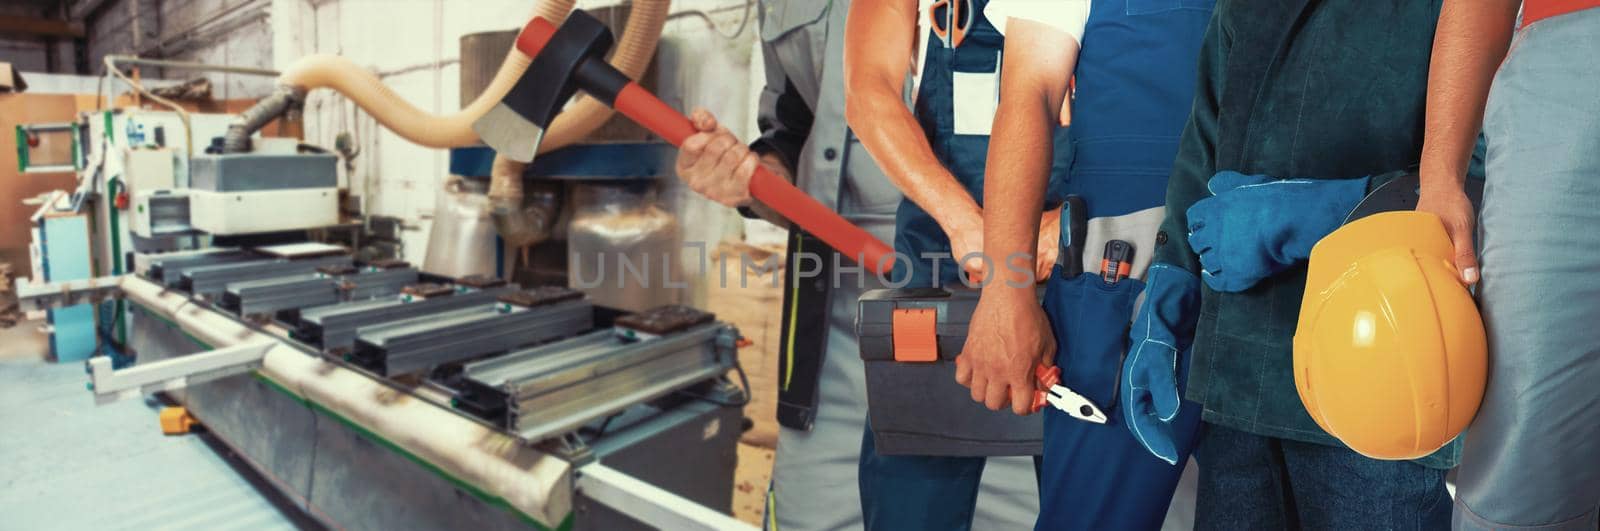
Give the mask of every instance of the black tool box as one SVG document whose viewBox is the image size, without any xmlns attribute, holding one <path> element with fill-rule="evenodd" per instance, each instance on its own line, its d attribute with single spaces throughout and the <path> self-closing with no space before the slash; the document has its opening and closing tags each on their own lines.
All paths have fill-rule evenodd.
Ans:
<svg viewBox="0 0 1600 531">
<path fill-rule="evenodd" d="M 871 290 L 860 296 L 856 327 L 867 382 L 870 420 L 877 452 L 886 455 L 979 456 L 1038 455 L 1042 449 L 1042 415 L 1017 416 L 1008 408 L 995 412 L 972 400 L 968 389 L 955 381 L 955 359 L 964 346 L 969 321 L 980 295 L 974 290 L 948 290 L 933 288 Z"/>
</svg>

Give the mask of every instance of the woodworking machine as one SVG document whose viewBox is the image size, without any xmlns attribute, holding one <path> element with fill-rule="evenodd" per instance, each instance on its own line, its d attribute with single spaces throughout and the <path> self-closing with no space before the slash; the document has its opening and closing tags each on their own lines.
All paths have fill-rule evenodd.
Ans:
<svg viewBox="0 0 1600 531">
<path fill-rule="evenodd" d="M 21 284 L 18 297 L 27 309 L 53 308 L 117 298 L 130 306 L 128 344 L 138 363 L 119 369 L 104 355 L 88 360 L 92 391 L 99 402 L 163 392 L 184 406 L 220 440 L 307 513 L 333 527 L 366 529 L 472 528 L 477 529 L 721 529 L 746 526 L 729 517 L 736 446 L 748 393 L 725 378 L 736 365 L 737 330 L 698 310 L 677 305 L 628 314 L 592 304 L 583 294 L 563 287 L 524 287 L 485 277 L 451 278 L 422 272 L 400 261 L 360 263 L 341 247 L 310 243 L 137 255 L 132 275 L 46 285 Z"/>
</svg>

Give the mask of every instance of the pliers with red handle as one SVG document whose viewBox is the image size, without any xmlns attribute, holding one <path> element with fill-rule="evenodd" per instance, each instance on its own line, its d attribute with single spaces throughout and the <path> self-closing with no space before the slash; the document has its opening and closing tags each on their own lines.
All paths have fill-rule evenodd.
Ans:
<svg viewBox="0 0 1600 531">
<path fill-rule="evenodd" d="M 1040 389 L 1036 391 L 1033 407 L 1034 412 L 1040 411 L 1048 404 L 1079 420 L 1100 424 L 1106 424 L 1108 416 L 1089 399 L 1060 384 L 1060 368 L 1056 366 L 1046 367 L 1042 364 L 1035 367 L 1036 380 Z"/>
</svg>

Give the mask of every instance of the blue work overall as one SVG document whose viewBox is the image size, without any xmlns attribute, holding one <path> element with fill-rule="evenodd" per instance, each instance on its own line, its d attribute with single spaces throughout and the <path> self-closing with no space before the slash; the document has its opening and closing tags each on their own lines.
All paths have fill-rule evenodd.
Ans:
<svg viewBox="0 0 1600 531">
<path fill-rule="evenodd" d="M 973 20 L 964 41 L 955 49 L 948 48 L 935 36 L 930 33 L 915 105 L 915 115 L 936 157 L 977 202 L 982 205 L 985 168 L 989 141 L 988 128 L 998 101 L 999 75 L 1005 38 L 981 15 L 989 0 L 969 0 Z M 948 237 L 932 216 L 909 199 L 901 202 L 896 218 L 895 251 L 911 260 L 898 263 L 906 287 L 963 288 L 960 267 L 952 257 Z M 1046 208 L 1059 206 L 1065 194 L 1065 178 L 1072 159 L 1070 140 L 1065 130 L 1057 130 L 1055 137 L 1055 153 L 1050 190 L 1046 198 Z M 936 259 L 922 259 L 925 254 L 944 255 Z"/>
<path fill-rule="evenodd" d="M 1083 274 L 1071 276 L 1058 264 L 1048 282 L 1044 303 L 1058 343 L 1056 360 L 1063 384 L 1093 401 L 1110 417 L 1105 425 L 1080 421 L 1055 408 L 1045 408 L 1044 450 L 1041 465 L 1041 510 L 1036 530 L 1160 529 L 1201 421 L 1199 405 L 1185 401 L 1174 424 L 1180 461 L 1174 466 L 1152 455 L 1134 438 L 1124 422 L 1117 383 L 1128 342 L 1128 330 L 1155 247 L 1172 235 L 1160 235 L 1168 178 L 1194 95 L 1198 53 L 1215 0 L 1101 0 L 1093 2 L 1076 68 L 1071 134 L 1075 154 L 1066 189 L 1084 199 L 1090 221 L 1083 246 Z M 1108 284 L 1099 275 L 1106 241 L 1122 240 L 1135 246 L 1131 277 Z M 1070 236 L 1069 215 L 1063 215 L 1062 237 Z M 1181 387 L 1187 367 L 1179 367 Z"/>
<path fill-rule="evenodd" d="M 987 131 L 997 104 L 1003 37 L 982 15 L 988 0 L 972 0 L 965 6 L 974 16 L 963 42 L 952 50 L 930 32 L 914 112 L 935 155 L 975 200 L 982 204 L 984 175 L 989 140 Z M 865 523 L 868 530 L 914 529 L 947 530 L 970 530 L 986 459 L 982 457 L 920 456 L 887 456 L 876 454 L 870 422 L 862 444 L 859 480 Z M 902 201 L 896 215 L 895 251 L 911 261 L 898 261 L 895 280 L 909 287 L 941 286 L 950 289 L 963 289 L 961 270 L 950 256 L 951 248 L 947 235 L 929 214 L 910 200 Z M 1055 158 L 1046 207 L 1058 207 L 1064 197 L 1066 176 L 1071 160 L 1071 144 L 1065 129 L 1055 134 Z M 1015 521 L 1028 521 L 1032 515 L 1015 515 Z M 924 254 L 944 255 L 936 259 L 921 259 Z"/>
</svg>

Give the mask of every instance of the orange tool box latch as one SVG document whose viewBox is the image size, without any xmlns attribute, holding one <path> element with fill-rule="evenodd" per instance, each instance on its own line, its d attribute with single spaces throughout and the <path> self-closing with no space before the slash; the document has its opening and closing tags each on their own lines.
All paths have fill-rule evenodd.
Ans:
<svg viewBox="0 0 1600 531">
<path fill-rule="evenodd" d="M 932 308 L 916 308 L 912 309 L 894 309 L 892 317 L 892 334 L 894 359 L 899 362 L 933 362 L 938 360 L 937 310 Z"/>
</svg>

